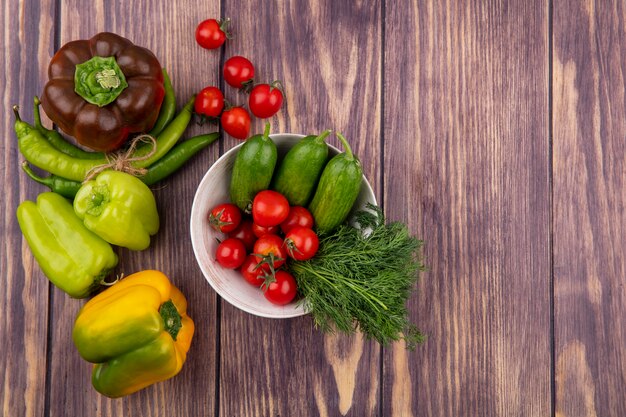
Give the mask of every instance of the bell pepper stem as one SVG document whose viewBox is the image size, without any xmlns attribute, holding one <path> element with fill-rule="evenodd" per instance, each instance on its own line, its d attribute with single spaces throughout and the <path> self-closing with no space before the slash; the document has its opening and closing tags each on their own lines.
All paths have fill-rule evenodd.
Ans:
<svg viewBox="0 0 626 417">
<path fill-rule="evenodd" d="M 164 321 L 164 325 L 165 329 L 172 337 L 175 340 L 182 326 L 181 316 L 171 299 L 161 305 L 159 312 Z"/>
</svg>

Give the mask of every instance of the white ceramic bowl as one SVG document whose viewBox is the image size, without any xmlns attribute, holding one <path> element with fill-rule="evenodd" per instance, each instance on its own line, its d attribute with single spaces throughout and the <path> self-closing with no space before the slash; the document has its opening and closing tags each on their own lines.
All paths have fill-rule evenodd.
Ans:
<svg viewBox="0 0 626 417">
<path fill-rule="evenodd" d="M 223 268 L 215 261 L 215 252 L 218 244 L 216 238 L 224 238 L 223 234 L 216 231 L 209 225 L 207 216 L 211 209 L 217 205 L 229 201 L 229 187 L 232 169 L 236 155 L 243 143 L 229 150 L 216 161 L 205 174 L 197 189 L 192 206 L 190 221 L 190 229 L 192 244 L 195 256 L 202 272 L 209 283 L 220 296 L 234 306 L 253 315 L 270 318 L 287 318 L 300 316 L 306 314 L 303 307 L 295 301 L 285 306 L 275 305 L 266 300 L 261 290 L 249 284 L 240 274 L 237 270 L 231 270 Z M 291 146 L 305 135 L 295 134 L 274 134 L 270 136 L 277 146 L 278 152 L 278 163 Z M 363 208 L 367 202 L 376 203 L 375 196 L 371 187 L 364 176 L 360 193 L 354 208 Z M 329 155 L 340 153 L 338 149 L 329 144 Z"/>
</svg>

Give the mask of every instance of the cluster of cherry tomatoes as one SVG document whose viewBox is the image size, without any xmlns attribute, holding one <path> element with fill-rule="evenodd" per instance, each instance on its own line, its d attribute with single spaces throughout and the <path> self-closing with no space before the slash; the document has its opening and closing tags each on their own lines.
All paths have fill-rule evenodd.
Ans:
<svg viewBox="0 0 626 417">
<path fill-rule="evenodd" d="M 246 139 L 250 134 L 251 114 L 260 119 L 270 118 L 279 111 L 283 102 L 283 91 L 280 82 L 254 84 L 255 68 L 251 61 L 242 56 L 236 55 L 226 60 L 223 67 L 223 74 L 225 82 L 232 87 L 236 88 L 248 93 L 248 109 L 241 105 L 232 106 L 226 101 L 223 93 L 217 86 L 208 86 L 204 88 L 197 94 L 195 102 L 195 112 L 203 118 L 218 119 L 225 132 L 238 139 Z M 215 19 L 208 19 L 201 22 L 196 29 L 196 42 L 205 49 L 215 49 L 221 47 L 230 36 L 227 27 L 230 20 L 219 21 Z"/>
<path fill-rule="evenodd" d="M 319 245 L 318 235 L 313 231 L 314 219 L 310 212 L 303 206 L 290 206 L 286 198 L 276 191 L 266 190 L 258 192 L 252 202 L 251 216 L 243 213 L 234 203 L 223 203 L 213 207 L 208 216 L 208 221 L 214 229 L 225 234 L 226 238 L 219 243 L 215 254 L 217 262 L 223 267 L 229 269 L 237 269 L 248 283 L 261 288 L 266 298 L 271 302 L 278 305 L 288 304 L 296 297 L 297 287 L 295 279 L 285 268 L 289 260 L 303 261 L 312 258 L 317 252 Z"/>
</svg>

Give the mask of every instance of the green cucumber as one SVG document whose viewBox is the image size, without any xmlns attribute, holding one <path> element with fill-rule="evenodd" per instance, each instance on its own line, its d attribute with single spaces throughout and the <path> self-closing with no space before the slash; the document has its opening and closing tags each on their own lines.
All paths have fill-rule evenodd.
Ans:
<svg viewBox="0 0 626 417">
<path fill-rule="evenodd" d="M 270 124 L 266 123 L 264 134 L 255 135 L 247 139 L 237 153 L 233 167 L 230 185 L 230 194 L 231 202 L 247 213 L 251 212 L 252 201 L 255 195 L 260 191 L 268 189 L 272 178 L 277 159 L 277 147 L 269 136 L 270 128 Z"/>
<path fill-rule="evenodd" d="M 317 136 L 313 135 L 304 137 L 289 150 L 279 165 L 272 181 L 272 189 L 284 195 L 292 206 L 306 206 L 312 196 L 328 158 L 328 147 L 324 139 L 332 132 L 329 129 Z"/>
<path fill-rule="evenodd" d="M 309 205 L 309 209 L 314 218 L 315 223 L 318 233 L 324 233 L 331 232 L 346 220 L 359 194 L 362 181 L 362 169 L 361 164 L 357 157 L 353 155 L 352 151 L 346 139 L 339 132 L 337 136 L 341 141 L 346 151 L 335 156 L 328 162 L 323 171 L 313 198 Z"/>
</svg>

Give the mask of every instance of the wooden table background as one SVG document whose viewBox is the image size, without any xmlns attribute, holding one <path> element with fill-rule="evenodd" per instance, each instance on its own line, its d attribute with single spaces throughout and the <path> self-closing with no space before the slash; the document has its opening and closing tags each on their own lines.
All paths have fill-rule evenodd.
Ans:
<svg viewBox="0 0 626 417">
<path fill-rule="evenodd" d="M 626 112 L 624 71 L 626 62 L 626 5 L 620 1 L 356 1 L 154 1 L 8 0 L 0 10 L 4 55 L 0 70 L 2 153 L 0 165 L 2 204 L 0 271 L 0 411 L 10 416 L 626 416 L 626 288 Z M 225 58 L 240 53 L 255 62 L 259 80 L 282 79 L 286 89 L 285 108 L 272 120 L 273 132 L 318 132 L 328 127 L 344 133 L 351 141 L 389 219 L 404 221 L 426 244 L 424 252 L 429 267 L 410 302 L 411 317 L 430 338 L 413 353 L 399 343 L 385 349 L 360 337 L 324 336 L 315 329 L 309 317 L 278 321 L 253 317 L 220 300 L 203 277 L 195 261 L 187 230 L 194 191 L 207 168 L 237 141 L 227 136 L 155 189 L 163 226 L 149 250 L 138 253 L 120 251 L 119 273 L 154 268 L 164 271 L 186 293 L 197 330 L 184 370 L 177 376 L 124 399 L 108 400 L 90 387 L 90 366 L 79 357 L 71 341 L 71 324 L 82 302 L 71 299 L 46 281 L 22 237 L 14 214 L 18 204 L 45 190 L 21 173 L 10 106 L 21 104 L 23 118 L 32 120 L 31 99 L 42 91 L 51 55 L 67 41 L 88 38 L 106 29 L 151 49 L 170 72 L 180 105 L 205 85 L 224 85 L 219 71 Z M 235 38 L 220 51 L 205 51 L 194 43 L 195 25 L 207 17 L 230 17 Z M 226 86 L 227 98 L 240 103 L 245 98 Z M 254 121 L 253 130 L 261 130 L 262 122 Z M 194 125 L 187 136 L 203 130 Z"/>
</svg>

